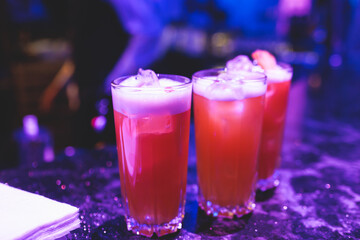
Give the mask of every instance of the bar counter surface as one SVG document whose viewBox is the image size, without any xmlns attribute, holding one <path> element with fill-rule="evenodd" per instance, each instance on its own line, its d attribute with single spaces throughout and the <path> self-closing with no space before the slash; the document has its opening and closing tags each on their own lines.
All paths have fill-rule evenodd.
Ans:
<svg viewBox="0 0 360 240">
<path fill-rule="evenodd" d="M 283 153 L 282 165 L 280 169 L 281 182 L 276 190 L 256 194 L 257 206 L 253 213 L 245 217 L 232 220 L 215 219 L 207 216 L 198 206 L 196 198 L 198 189 L 196 181 L 196 164 L 193 123 L 191 128 L 186 209 L 186 214 L 183 223 L 183 229 L 161 239 L 343 239 L 353 239 L 360 238 L 360 80 L 359 75 L 350 70 L 342 69 L 327 69 L 321 73 L 306 73 L 312 70 L 296 69 L 293 83 L 291 88 Z M 59 153 L 53 163 L 37 163 L 30 169 L 12 169 L 0 171 L 0 182 L 59 201 L 67 203 L 80 208 L 81 227 L 67 235 L 64 239 L 146 239 L 143 237 L 134 235 L 126 230 L 121 201 L 120 184 L 115 146 L 109 146 L 99 150 L 76 149 L 68 154 Z"/>
</svg>

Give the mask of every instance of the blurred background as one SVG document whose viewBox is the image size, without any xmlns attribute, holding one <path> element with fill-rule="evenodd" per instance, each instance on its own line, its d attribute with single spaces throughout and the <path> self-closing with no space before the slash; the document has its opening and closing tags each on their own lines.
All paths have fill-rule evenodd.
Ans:
<svg viewBox="0 0 360 240">
<path fill-rule="evenodd" d="M 177 74 L 189 77 L 197 70 L 224 65 L 227 60 L 239 54 L 249 54 L 256 49 L 265 49 L 273 53 L 279 61 L 290 63 L 295 69 L 295 80 L 304 77 L 308 87 L 316 89 L 326 80 L 321 73 L 326 69 L 350 69 L 355 72 L 360 72 L 360 0 L 144 0 L 0 0 L 0 169 L 18 166 L 21 158 L 32 164 L 36 158 L 51 162 L 57 153 L 73 154 L 76 148 L 102 148 L 109 144 L 115 144 L 110 85 L 111 80 L 119 76 L 133 74 L 140 68 L 150 68 L 159 73 Z"/>
</svg>

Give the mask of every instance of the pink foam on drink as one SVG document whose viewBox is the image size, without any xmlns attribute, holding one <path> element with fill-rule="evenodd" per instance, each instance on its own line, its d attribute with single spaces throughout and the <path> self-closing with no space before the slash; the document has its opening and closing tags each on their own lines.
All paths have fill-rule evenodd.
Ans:
<svg viewBox="0 0 360 240">
<path fill-rule="evenodd" d="M 292 76 L 292 71 L 291 66 L 287 64 L 281 63 L 276 64 L 272 69 L 268 69 L 264 70 L 261 66 L 253 64 L 250 60 L 246 55 L 239 55 L 233 59 L 229 60 L 226 64 L 227 71 L 234 74 L 238 73 L 239 71 L 260 72 L 265 73 L 267 76 L 267 81 L 270 82 L 278 82 L 287 81 L 291 80 Z"/>
<path fill-rule="evenodd" d="M 115 86 L 113 84 L 112 90 L 113 106 L 115 110 L 125 115 L 152 114 L 177 114 L 189 110 L 191 105 L 191 84 L 187 84 L 166 78 L 160 78 L 155 86 L 149 84 L 141 86 L 141 82 L 139 82 L 138 76 L 132 76 L 122 81 L 119 85 Z"/>
<path fill-rule="evenodd" d="M 267 76 L 267 81 L 270 83 L 275 82 L 279 82 L 288 81 L 292 79 L 292 75 L 293 75 L 292 69 L 290 65 L 282 63 L 280 63 L 273 69 L 272 69 L 264 71 L 264 72 Z"/>
<path fill-rule="evenodd" d="M 243 100 L 241 99 L 256 97 L 263 95 L 266 91 L 266 84 L 260 79 L 264 76 L 259 73 L 244 71 L 237 71 L 234 75 L 234 73 L 221 72 L 221 70 L 209 70 L 212 71 L 219 71 L 219 76 L 209 76 L 197 77 L 195 73 L 195 78 L 198 78 L 194 84 L 193 89 L 195 93 L 211 100 L 226 101 Z"/>
</svg>

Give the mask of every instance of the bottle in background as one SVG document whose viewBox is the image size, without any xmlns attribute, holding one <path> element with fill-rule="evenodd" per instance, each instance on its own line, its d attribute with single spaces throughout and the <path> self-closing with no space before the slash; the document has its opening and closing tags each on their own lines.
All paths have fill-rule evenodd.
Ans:
<svg viewBox="0 0 360 240">
<path fill-rule="evenodd" d="M 52 137 L 49 131 L 44 128 L 39 126 L 37 117 L 34 115 L 26 115 L 23 119 L 23 128 L 17 130 L 14 137 L 16 143 L 18 160 L 21 167 L 35 167 L 41 162 L 50 162 L 54 160 L 54 156 L 53 141 Z"/>
</svg>

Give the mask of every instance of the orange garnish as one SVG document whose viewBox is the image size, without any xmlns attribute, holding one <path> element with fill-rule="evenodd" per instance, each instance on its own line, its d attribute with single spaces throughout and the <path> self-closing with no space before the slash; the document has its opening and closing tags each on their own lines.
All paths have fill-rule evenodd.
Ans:
<svg viewBox="0 0 360 240">
<path fill-rule="evenodd" d="M 265 70 L 273 69 L 276 68 L 277 63 L 275 58 L 272 54 L 265 50 L 257 50 L 252 53 L 252 57 L 257 63 L 259 65 Z"/>
</svg>

